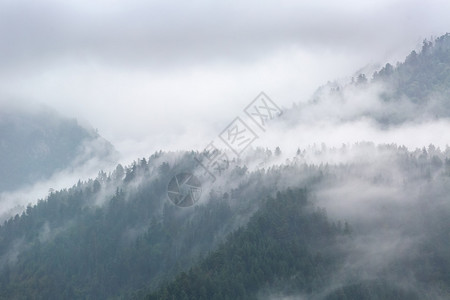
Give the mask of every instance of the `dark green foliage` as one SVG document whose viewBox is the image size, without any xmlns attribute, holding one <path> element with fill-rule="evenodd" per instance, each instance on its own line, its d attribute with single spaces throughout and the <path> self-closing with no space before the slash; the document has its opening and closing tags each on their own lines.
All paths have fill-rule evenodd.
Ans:
<svg viewBox="0 0 450 300">
<path fill-rule="evenodd" d="M 193 153 L 173 154 L 156 153 L 147 160 L 139 160 L 125 168 L 119 165 L 111 175 L 101 172 L 95 180 L 80 182 L 72 188 L 51 193 L 48 198 L 28 207 L 21 216 L 17 215 L 0 226 L 0 299 L 66 299 L 143 298 L 154 290 L 156 298 L 171 294 L 181 298 L 253 298 L 266 291 L 270 293 L 316 295 L 334 284 L 332 277 L 348 259 L 352 238 L 367 232 L 378 232 L 378 227 L 365 224 L 367 231 L 346 222 L 329 223 L 323 210 L 315 210 L 308 202 L 304 190 L 287 191 L 275 196 L 276 190 L 284 190 L 288 183 L 297 186 L 308 186 L 311 191 L 320 190 L 324 185 L 343 184 L 349 178 L 362 177 L 360 165 L 316 166 L 299 163 L 249 173 L 246 167 L 235 165 L 224 176 L 229 177 L 232 188 L 219 192 L 214 190 L 207 196 L 208 202 L 194 207 L 181 209 L 171 204 L 166 197 L 167 183 L 174 174 L 193 167 Z M 382 278 L 392 276 L 399 278 L 405 270 L 421 283 L 421 290 L 432 287 L 442 293 L 448 290 L 450 265 L 448 231 L 450 217 L 444 201 L 439 207 L 428 201 L 424 202 L 433 209 L 421 209 L 421 217 L 417 215 L 413 222 L 421 225 L 405 235 L 423 234 L 427 237 L 415 249 L 415 256 L 407 255 L 376 275 Z M 383 152 L 391 153 L 393 173 L 385 169 L 376 172 L 370 171 L 366 179 L 377 185 L 389 183 L 400 171 L 404 178 L 404 194 L 417 183 L 433 181 L 436 187 L 448 181 L 448 156 L 432 146 L 413 152 L 391 145 L 377 147 L 363 144 L 358 146 L 367 153 Z M 378 293 L 378 289 L 352 278 L 342 278 L 338 285 L 343 290 L 329 290 L 330 295 L 358 293 Z M 390 284 L 383 291 L 397 291 L 402 289 Z M 263 151 L 259 154 L 262 161 L 268 160 L 271 156 Z M 328 153 L 350 151 L 346 149 L 322 150 Z M 430 199 L 442 197 L 427 190 Z M 181 271 L 176 283 L 169 283 Z M 362 284 L 361 289 L 345 288 Z M 301 160 L 304 152 L 300 151 L 297 159 Z M 179 161 L 173 166 L 167 161 Z"/>
<path fill-rule="evenodd" d="M 352 148 L 298 150 L 297 155 L 283 166 L 272 166 L 284 156 L 278 146 L 273 153 L 267 149 L 247 150 L 248 156 L 232 162 L 215 185 L 197 206 L 181 209 L 167 200 L 166 187 L 173 175 L 194 169 L 196 153 L 156 153 L 147 159 L 141 159 L 124 168 L 120 164 L 111 175 L 101 171 L 97 178 L 60 191 L 52 191 L 47 198 L 27 207 L 23 213 L 8 220 L 0 227 L 0 299 L 142 299 L 263 299 L 268 295 L 330 300 L 363 299 L 450 299 L 450 211 L 449 207 L 450 148 L 442 150 L 433 146 L 413 151 L 393 145 L 377 146 L 361 143 Z M 363 111 L 364 115 L 387 125 L 420 119 L 450 116 L 447 96 L 450 91 L 450 33 L 431 42 L 425 41 L 419 53 L 413 51 L 404 62 L 394 66 L 387 64 L 369 80 L 361 73 L 347 88 L 356 93 L 381 85 L 384 89 L 378 100 L 386 109 L 379 112 Z M 101 139 L 96 133 L 82 128 L 74 121 L 64 120 L 46 113 L 26 117 L 6 114 L 2 111 L 0 115 L 0 180 L 0 189 L 10 189 L 65 167 L 82 152 L 84 143 Z M 322 201 L 328 197 L 336 202 L 343 213 L 355 217 L 350 222 L 329 220 L 324 209 L 315 208 L 316 197 L 322 193 Z M 321 158 L 341 155 L 358 158 L 347 163 L 328 165 L 311 165 L 308 156 Z M 333 84 L 327 97 L 341 101 L 346 87 Z M 262 167 L 250 173 L 246 165 L 254 166 L 256 161 Z M 408 112 L 392 110 L 404 104 L 411 108 Z M 103 155 L 113 150 L 106 142 Z M 312 104 L 320 103 L 319 93 Z M 367 199 L 368 206 L 360 205 Z"/>
<path fill-rule="evenodd" d="M 119 165 L 110 176 L 101 171 L 97 179 L 78 184 L 67 190 L 52 192 L 46 200 L 40 200 L 37 205 L 29 206 L 25 212 L 5 222 L 0 228 L 0 298 L 67 299 L 101 299 L 121 295 L 127 298 L 136 291 L 156 288 L 160 282 L 188 268 L 209 251 L 250 216 L 264 195 L 272 194 L 271 185 L 262 185 L 255 192 L 255 184 L 261 183 L 261 175 L 257 173 L 246 179 L 246 171 L 234 175 L 236 180 L 242 177 L 242 186 L 232 189 L 225 195 L 213 192 L 208 196 L 208 204 L 182 209 L 169 203 L 166 196 L 167 182 L 178 169 L 191 168 L 195 162 L 192 158 L 193 154 L 184 154 L 179 165 L 170 166 L 165 159 L 173 160 L 170 155 L 157 153 L 148 160 L 140 160 L 125 168 Z M 230 206 L 230 194 L 236 203 Z"/>
<path fill-rule="evenodd" d="M 450 92 L 450 34 L 446 34 L 431 42 L 424 41 L 422 49 L 418 52 L 412 51 L 403 62 L 399 62 L 394 65 L 388 63 L 378 71 L 374 72 L 373 77 L 369 79 L 365 74 L 360 73 L 349 82 L 329 82 L 316 90 L 310 102 L 300 104 L 285 112 L 284 120 L 288 123 L 307 121 L 310 114 L 322 109 L 326 110 L 329 105 L 333 106 L 334 113 L 330 116 L 340 122 L 357 120 L 362 118 L 372 120 L 378 125 L 384 128 L 412 122 L 436 121 L 445 118 L 450 118 L 450 108 L 448 96 Z"/>
<path fill-rule="evenodd" d="M 379 71 L 374 73 L 373 78 L 374 81 L 381 81 L 387 84 L 389 88 L 383 95 L 384 99 L 388 101 L 398 100 L 404 95 L 413 102 L 419 104 L 424 104 L 429 102 L 430 98 L 439 95 L 447 95 L 450 90 L 449 81 L 450 83 L 450 34 L 448 33 L 438 38 L 434 42 L 424 41 L 421 52 L 418 54 L 414 51 L 407 57 L 405 61 L 394 68 L 391 64 L 386 64 L 386 66 Z M 439 115 L 446 117 L 450 116 L 448 108 L 445 111 L 446 115 Z M 449 105 L 445 105 L 440 108 L 445 108 Z"/>
<path fill-rule="evenodd" d="M 256 299 L 258 290 L 265 287 L 270 287 L 276 280 L 288 280 L 294 282 L 297 290 L 311 293 L 324 285 L 329 273 L 334 269 L 336 253 L 332 251 L 338 235 L 343 235 L 343 231 L 329 222 L 323 210 L 313 210 L 309 204 L 304 189 L 296 191 L 288 191 L 268 200 L 260 211 L 253 216 L 247 226 L 231 234 L 225 243 L 212 253 L 196 267 L 192 268 L 186 273 L 181 273 L 174 282 L 160 288 L 156 293 L 149 295 L 147 299 Z"/>
</svg>

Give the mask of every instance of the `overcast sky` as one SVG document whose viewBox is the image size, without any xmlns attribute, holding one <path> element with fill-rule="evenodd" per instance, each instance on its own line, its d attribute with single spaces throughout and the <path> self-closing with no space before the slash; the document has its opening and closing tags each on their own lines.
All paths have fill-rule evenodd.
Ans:
<svg viewBox="0 0 450 300">
<path fill-rule="evenodd" d="M 361 68 L 401 60 L 413 49 L 419 48 L 422 39 L 439 36 L 450 30 L 450 3 L 446 1 L 403 1 L 399 0 L 357 1 L 353 0 L 333 1 L 233 1 L 73 1 L 0 0 L 0 97 L 3 102 L 44 103 L 67 115 L 89 123 L 122 152 L 132 156 L 146 156 L 158 149 L 202 148 L 224 128 L 260 91 L 264 91 L 281 106 L 290 107 L 293 102 L 306 101 L 318 86 L 332 80 L 351 76 Z"/>
</svg>

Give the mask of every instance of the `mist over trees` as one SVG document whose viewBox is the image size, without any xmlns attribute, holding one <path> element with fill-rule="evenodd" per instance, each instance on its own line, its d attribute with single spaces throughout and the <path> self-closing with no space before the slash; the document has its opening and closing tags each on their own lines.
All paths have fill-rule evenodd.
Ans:
<svg viewBox="0 0 450 300">
<path fill-rule="evenodd" d="M 354 76 L 350 82 L 345 80 L 330 82 L 318 88 L 311 100 L 295 107 L 285 113 L 285 120 L 292 123 L 306 121 L 313 117 L 321 120 L 327 117 L 344 122 L 348 122 L 363 119 L 374 120 L 375 124 L 384 127 L 392 127 L 415 122 L 433 121 L 450 118 L 450 112 L 448 102 L 450 71 L 450 34 L 446 34 L 431 41 L 425 40 L 420 51 L 413 50 L 404 60 L 393 65 L 389 63 L 372 74 L 359 73 Z"/>
<path fill-rule="evenodd" d="M 248 148 L 241 156 L 229 159 L 214 181 L 202 180 L 200 200 L 194 205 L 182 208 L 173 204 L 168 198 L 168 184 L 176 174 L 198 170 L 196 158 L 205 151 L 158 151 L 148 157 L 140 158 L 127 165 L 118 164 L 113 170 L 100 170 L 95 178 L 79 182 L 60 190 L 50 190 L 48 195 L 6 220 L 0 227 L 0 299 L 326 299 L 450 299 L 450 148 L 430 144 L 414 149 L 403 145 L 359 141 L 337 147 L 322 145 L 286 149 L 281 146 Z M 340 125 L 363 120 L 385 132 L 407 125 L 430 121 L 448 121 L 450 114 L 448 99 L 450 66 L 450 34 L 431 41 L 425 41 L 420 52 L 413 51 L 403 62 L 396 65 L 387 64 L 371 76 L 360 73 L 349 83 L 334 82 L 319 88 L 311 100 L 285 112 L 278 122 L 287 128 L 303 123 Z M 2 184 L 8 187 L 25 183 L 70 165 L 97 155 L 108 157 L 114 149 L 95 132 L 84 129 L 75 122 L 43 113 L 24 118 L 20 115 L 0 112 L 1 149 L 9 153 L 0 156 L 5 165 Z M 87 144 L 97 141 L 101 145 L 91 151 L 84 151 Z"/>
<path fill-rule="evenodd" d="M 198 295 L 210 299 L 259 297 L 263 294 L 300 293 L 307 295 L 325 295 L 334 299 L 339 295 L 365 294 L 430 296 L 445 295 L 448 265 L 448 244 L 445 239 L 450 212 L 444 201 L 449 191 L 450 168 L 449 149 L 444 152 L 432 146 L 412 152 L 394 145 L 378 146 L 367 143 L 339 149 L 302 149 L 288 164 L 238 172 L 238 162 L 225 171 L 221 185 L 212 187 L 198 206 L 180 209 L 167 200 L 166 182 L 180 170 L 193 167 L 195 152 L 165 153 L 159 152 L 146 159 L 141 159 L 126 167 L 119 166 L 111 173 L 100 172 L 96 179 L 78 183 L 69 189 L 54 192 L 23 213 L 5 222 L 0 228 L 1 296 L 5 298 L 34 298 L 39 299 L 74 298 L 143 297 L 153 289 L 157 293 L 148 297 L 159 299 L 185 297 L 196 300 Z M 354 214 L 353 195 L 343 199 L 344 191 L 335 191 L 336 186 L 351 190 L 355 180 L 367 191 L 373 189 L 373 199 L 366 198 L 357 211 L 372 210 L 370 217 Z M 347 163 L 310 165 L 304 161 L 309 155 L 325 160 L 336 155 L 340 157 L 353 156 Z M 415 291 L 410 290 L 410 283 L 393 284 L 385 278 L 401 278 L 404 270 L 413 275 Z M 404 256 L 401 248 L 381 247 L 382 243 L 401 242 L 408 238 L 410 254 Z M 255 149 L 262 161 L 275 159 L 269 150 Z M 370 251 L 382 252 L 385 263 L 377 262 L 375 267 Z M 236 271 L 244 262 L 252 265 L 252 273 L 246 268 Z M 395 189 L 393 193 L 376 192 L 377 188 Z M 371 245 L 371 249 L 362 249 L 360 244 Z M 304 238 L 312 248 L 305 249 Z M 422 199 L 422 195 L 433 195 L 427 200 Z M 304 190 L 289 191 L 290 187 Z M 175 281 L 165 287 L 172 277 Z M 337 208 L 328 201 L 335 201 Z"/>
</svg>

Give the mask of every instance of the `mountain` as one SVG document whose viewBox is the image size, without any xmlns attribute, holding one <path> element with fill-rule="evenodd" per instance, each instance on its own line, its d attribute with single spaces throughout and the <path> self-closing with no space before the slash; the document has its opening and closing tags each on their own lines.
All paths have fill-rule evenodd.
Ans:
<svg viewBox="0 0 450 300">
<path fill-rule="evenodd" d="M 270 149 L 249 147 L 241 156 L 232 158 L 219 168 L 215 181 L 205 179 L 196 159 L 218 153 L 205 151 L 157 152 L 148 157 L 138 159 L 127 166 L 118 165 L 112 172 L 100 171 L 97 177 L 51 193 L 0 225 L 0 299 L 311 299 L 315 300 L 376 299 L 450 299 L 450 147 L 442 148 L 431 145 L 418 149 L 409 149 L 404 146 L 361 142 L 340 147 L 312 146 L 300 149 L 289 157 L 277 147 L 274 156 Z M 447 121 L 448 103 L 444 94 L 450 86 L 445 77 L 449 68 L 449 34 L 431 43 L 425 42 L 423 49 L 395 67 L 387 65 L 368 78 L 359 73 L 353 82 L 328 84 L 317 91 L 312 100 L 284 113 L 280 121 L 313 122 L 318 115 L 332 124 L 367 120 L 386 130 L 412 122 Z M 85 152 L 77 141 L 102 139 L 94 133 L 82 130 L 74 121 L 57 121 L 58 127 L 46 123 L 56 118 L 29 116 L 36 121 L 35 127 L 28 125 L 28 118 L 19 119 L 6 132 L 21 132 L 16 136 L 9 133 L 7 141 L 17 139 L 16 145 L 30 145 L 41 154 L 44 174 L 48 147 L 38 145 L 53 145 L 61 151 L 61 164 Z M 172 193 L 200 197 L 194 206 L 178 207 L 170 197 Z M 65 144 L 62 132 L 69 132 L 70 140 Z M 28 146 L 19 148 L 29 158 Z M 189 181 L 192 173 L 198 175 L 198 180 Z M 421 86 L 421 93 L 414 92 L 414 85 Z"/>
<path fill-rule="evenodd" d="M 288 191 L 277 194 L 276 198 L 269 198 L 246 226 L 231 234 L 227 241 L 200 263 L 187 272 L 183 272 L 172 282 L 147 297 L 147 299 L 256 299 L 264 297 L 264 293 L 269 293 L 274 298 L 283 298 L 286 291 L 297 294 L 300 299 L 374 299 L 374 296 L 380 299 L 421 299 L 418 295 L 393 283 L 382 280 L 354 283 L 318 296 L 316 291 L 326 290 L 335 272 L 339 272 L 347 252 L 339 245 L 346 244 L 345 239 L 352 239 L 350 228 L 346 222 L 344 226 L 330 222 L 324 210 L 314 210 L 305 190 Z"/>
<path fill-rule="evenodd" d="M 371 75 L 362 73 L 358 73 L 349 80 L 334 81 L 320 87 L 314 94 L 311 100 L 300 104 L 292 109 L 285 111 L 284 120 L 291 122 L 310 122 L 312 118 L 329 119 L 341 122 L 350 122 L 363 119 L 368 119 L 383 127 L 391 127 L 413 122 L 427 122 L 450 118 L 450 107 L 448 97 L 450 90 L 450 35 L 448 33 L 432 41 L 424 41 L 420 51 L 412 51 L 403 62 L 398 62 L 395 66 L 389 63 Z M 318 110 L 322 115 L 317 116 Z"/>
<path fill-rule="evenodd" d="M 112 159 L 115 152 L 114 147 L 94 130 L 80 126 L 76 120 L 64 118 L 48 108 L 42 107 L 27 108 L 11 105 L 1 104 L 0 116 L 0 191 L 11 191 L 35 182 L 49 178 L 53 174 L 64 169 L 81 165 L 89 160 L 95 158 L 102 159 Z"/>
<path fill-rule="evenodd" d="M 337 165 L 307 165 L 304 159 L 307 154 L 324 155 L 315 149 L 305 150 L 295 156 L 289 164 L 264 170 L 250 171 L 242 167 L 243 162 L 232 162 L 216 185 L 203 184 L 204 191 L 209 191 L 198 205 L 185 208 L 174 206 L 167 197 L 167 185 L 173 175 L 195 166 L 195 152 L 175 153 L 156 153 L 147 159 L 141 159 L 126 167 L 119 166 L 110 174 L 101 172 L 97 178 L 51 194 L 0 227 L 0 299 L 76 299 L 137 298 L 178 299 L 181 294 L 189 299 L 195 299 L 206 292 L 208 299 L 245 299 L 270 295 L 305 295 L 313 299 L 345 299 L 343 295 L 375 294 L 380 295 L 404 295 L 432 300 L 434 296 L 448 296 L 450 264 L 448 234 L 450 215 L 447 196 L 449 192 L 450 154 L 434 148 L 410 152 L 400 147 L 363 144 L 350 149 L 322 149 L 330 155 L 346 153 L 358 156 L 364 154 L 365 160 Z M 259 155 L 250 151 L 248 158 L 257 156 L 268 164 L 275 159 L 268 151 L 258 150 Z M 371 198 L 349 192 L 355 184 L 370 192 Z M 352 216 L 356 205 L 359 212 L 371 211 L 370 218 Z M 333 202 L 337 202 L 348 224 L 338 218 Z M 334 217 L 327 217 L 327 212 L 320 205 L 329 207 Z M 392 194 L 378 190 L 382 187 L 392 190 Z"/>
<path fill-rule="evenodd" d="M 288 281 L 300 291 L 306 292 L 320 288 L 336 268 L 336 261 L 339 256 L 336 245 L 339 238 L 345 238 L 350 233 L 347 224 L 345 229 L 332 223 L 328 220 L 325 212 L 321 210 L 314 210 L 308 200 L 306 190 L 289 190 L 283 193 L 278 193 L 276 197 L 267 199 L 258 212 L 254 214 L 247 225 L 230 234 L 226 241 L 200 263 L 187 272 L 183 272 L 171 283 L 159 289 L 156 293 L 149 295 L 147 299 L 257 299 L 257 293 L 263 289 Z"/>
<path fill-rule="evenodd" d="M 237 167 L 233 169 L 234 179 L 241 179 L 243 185 L 247 180 L 249 184 L 238 187 L 228 194 L 211 192 L 208 197 L 209 201 L 203 205 L 182 210 L 167 201 L 167 183 L 177 170 L 192 167 L 194 163 L 194 153 L 156 153 L 147 160 L 143 159 L 125 168 L 119 165 L 112 174 L 101 173 L 97 179 L 78 184 L 69 189 L 55 192 L 34 206 L 29 206 L 23 214 L 7 221 L 0 229 L 0 259 L 2 270 L 0 281 L 0 298 L 28 298 L 42 299 L 93 298 L 100 299 L 128 294 L 140 289 L 157 287 L 160 281 L 167 278 L 188 267 L 249 218 L 262 198 L 273 193 L 272 186 L 256 189 L 254 185 L 261 180 L 258 173 L 248 176 Z M 179 161 L 169 167 L 168 161 Z"/>
<path fill-rule="evenodd" d="M 407 56 L 404 62 L 398 63 L 395 67 L 388 63 L 378 71 L 373 74 L 372 82 L 382 82 L 388 85 L 389 91 L 382 95 L 386 101 L 397 101 L 403 97 L 405 97 L 414 103 L 422 105 L 432 100 L 431 98 L 441 95 L 447 95 L 450 89 L 449 85 L 450 75 L 450 32 L 432 41 L 424 41 L 420 52 L 418 53 L 414 50 Z M 447 104 L 447 99 L 438 99 L 444 101 L 441 107 L 446 109 L 436 116 L 440 117 L 450 117 L 450 111 Z M 439 109 L 434 112 L 438 113 Z"/>
</svg>

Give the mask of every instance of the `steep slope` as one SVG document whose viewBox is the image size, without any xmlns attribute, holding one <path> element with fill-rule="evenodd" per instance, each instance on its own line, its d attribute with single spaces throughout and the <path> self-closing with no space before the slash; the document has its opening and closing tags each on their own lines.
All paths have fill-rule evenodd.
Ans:
<svg viewBox="0 0 450 300">
<path fill-rule="evenodd" d="M 310 196 L 304 190 L 286 191 L 265 202 L 246 226 L 229 235 L 224 243 L 188 271 L 180 273 L 173 281 L 164 284 L 156 291 L 148 294 L 147 299 L 281 299 L 315 299 L 320 300 L 351 299 L 447 299 L 450 295 L 450 241 L 449 237 L 450 219 L 449 193 L 450 157 L 445 158 L 445 164 L 440 164 L 437 149 L 430 147 L 434 154 L 430 156 L 426 150 L 409 153 L 400 148 L 388 155 L 372 152 L 369 147 L 364 150 L 365 160 L 360 164 L 350 164 L 320 169 L 321 179 L 309 182 Z M 349 224 L 330 221 L 325 211 L 312 208 L 317 203 L 327 204 L 336 215 L 336 207 L 348 216 L 355 215 Z M 323 193 L 332 199 L 323 202 Z M 284 169 L 280 172 L 293 174 Z M 386 158 L 384 162 L 378 155 Z M 354 148 L 353 155 L 358 155 Z"/>
<path fill-rule="evenodd" d="M 336 243 L 339 237 L 343 237 L 346 231 L 329 222 L 324 211 L 313 209 L 307 199 L 306 191 L 301 190 L 278 193 L 277 198 L 269 199 L 263 206 L 251 219 L 247 226 L 238 230 L 230 235 L 227 241 L 198 265 L 187 272 L 181 274 L 171 283 L 163 287 L 157 292 L 148 296 L 147 299 L 249 299 L 256 299 L 258 292 L 264 287 L 268 288 L 287 280 L 299 291 L 306 293 L 323 287 L 336 267 L 336 259 L 340 254 L 337 250 Z"/>
<path fill-rule="evenodd" d="M 432 96 L 447 95 L 450 90 L 449 84 L 450 80 L 450 34 L 448 33 L 432 41 L 424 41 L 420 52 L 413 51 L 406 57 L 405 61 L 394 66 L 388 64 L 380 70 L 374 73 L 372 82 L 383 82 L 387 84 L 390 90 L 382 97 L 387 101 L 394 101 L 406 97 L 413 102 L 419 104 L 423 104 L 431 100 Z M 450 111 L 446 105 L 446 109 L 441 116 L 450 117 Z M 439 99 L 445 102 L 440 104 L 449 104 L 447 99 Z M 434 112 L 438 113 L 439 109 Z"/>
<path fill-rule="evenodd" d="M 249 175 L 237 168 L 229 171 L 235 173 L 233 179 L 243 184 L 225 193 L 211 191 L 207 198 L 208 204 L 182 209 L 171 204 L 167 199 L 167 183 L 178 170 L 193 168 L 194 152 L 181 154 L 155 154 L 147 160 L 143 159 L 124 169 L 120 166 L 111 174 L 100 173 L 97 179 L 78 184 L 69 189 L 55 192 L 34 206 L 29 206 L 24 214 L 8 221 L 0 228 L 0 298 L 69 299 L 80 299 L 91 298 L 100 299 L 129 294 L 139 289 L 156 288 L 161 280 L 170 278 L 179 271 L 184 270 L 217 245 L 223 238 L 247 220 L 264 197 L 273 193 L 273 186 L 266 184 L 256 187 L 263 180 L 269 180 L 276 185 L 277 173 L 262 179 L 260 173 Z"/>
<path fill-rule="evenodd" d="M 420 52 L 412 51 L 403 62 L 399 62 L 394 66 L 389 63 L 372 75 L 360 73 L 348 81 L 330 82 L 317 90 L 310 101 L 302 103 L 290 110 L 285 111 L 284 120 L 291 122 L 295 121 L 300 123 L 329 120 L 343 122 L 351 122 L 363 119 L 367 119 L 382 127 L 396 126 L 410 122 L 426 122 L 450 118 L 450 103 L 448 97 L 450 90 L 450 34 L 446 34 L 432 41 L 424 41 Z"/>
<path fill-rule="evenodd" d="M 274 157 L 268 149 L 249 149 L 244 157 L 231 161 L 215 184 L 203 183 L 203 198 L 198 205 L 186 208 L 175 207 L 167 198 L 168 181 L 180 172 L 193 172 L 197 152 L 156 153 L 147 159 L 140 159 L 127 167 L 118 166 L 110 175 L 100 171 L 98 177 L 51 194 L 0 226 L 0 299 L 112 299 L 116 298 L 185 299 L 276 299 L 284 297 L 309 299 L 450 299 L 450 205 L 450 148 L 440 149 L 433 146 L 410 151 L 403 147 L 361 143 L 351 147 L 299 149 L 293 158 Z M 448 39 L 447 35 L 432 43 L 425 43 L 422 51 L 395 67 L 388 65 L 368 80 L 362 75 L 355 81 L 346 85 L 330 84 L 318 91 L 314 99 L 297 110 L 287 111 L 300 121 L 311 120 L 316 106 L 340 107 L 338 111 L 330 109 L 330 116 L 345 122 L 365 117 L 387 127 L 408 122 L 450 117 L 446 112 L 447 100 L 442 94 L 447 89 Z M 79 129 L 75 123 L 62 122 L 62 132 L 48 129 L 33 130 L 10 127 L 4 130 L 16 130 L 28 138 L 15 142 L 19 150 L 38 149 L 44 158 L 48 143 L 61 151 L 78 157 L 80 147 L 65 141 L 64 132 L 81 141 L 97 137 Z M 36 127 L 56 128 L 46 123 L 54 117 L 39 115 Z M 414 85 L 423 86 L 423 93 L 414 93 Z M 58 137 L 45 140 L 47 131 Z M 58 162 L 69 160 L 63 154 Z M 338 220 L 348 221 L 346 226 Z"/>
<path fill-rule="evenodd" d="M 365 154 L 365 161 L 334 165 L 307 165 L 303 160 L 307 152 L 300 152 L 290 164 L 251 172 L 233 163 L 214 186 L 202 185 L 208 192 L 197 206 L 182 208 L 173 205 L 167 198 L 167 185 L 174 174 L 194 168 L 196 152 L 178 153 L 156 153 L 148 159 L 142 159 L 125 168 L 119 166 L 110 174 L 100 173 L 97 178 L 51 194 L 48 198 L 28 207 L 25 213 L 7 221 L 0 228 L 0 299 L 73 299 L 142 298 L 154 291 L 157 298 L 165 294 L 165 288 L 175 296 L 187 287 L 179 281 L 194 280 L 212 282 L 207 291 L 213 295 L 228 293 L 228 298 L 300 293 L 320 297 L 358 293 L 402 293 L 412 285 L 421 289 L 408 291 L 414 294 L 435 289 L 438 296 L 449 288 L 450 246 L 447 239 L 450 215 L 445 196 L 449 194 L 450 154 L 431 148 L 427 151 L 409 152 L 402 148 L 362 145 L 351 149 L 349 155 Z M 342 205 L 351 213 L 362 193 L 342 194 L 356 179 L 375 199 L 360 199 L 362 217 L 350 219 L 351 237 L 341 234 L 350 231 L 347 226 L 328 220 L 323 210 L 315 210 L 314 206 L 325 204 L 323 194 L 332 191 L 332 201 Z M 266 203 L 267 198 L 289 187 L 308 187 L 312 199 L 307 199 L 304 190 L 283 193 Z M 386 243 L 401 243 L 404 238 L 408 243 L 408 251 L 384 248 Z M 397 184 L 401 187 L 401 195 L 373 192 L 382 187 L 390 191 Z M 203 294 L 200 283 L 193 286 L 186 296 Z M 408 278 L 409 285 L 399 283 L 405 269 L 414 278 Z M 343 149 L 323 150 L 330 155 L 343 153 Z M 372 265 L 373 252 L 384 258 Z M 171 285 L 171 281 L 180 272 L 189 272 L 180 277 Z M 383 277 L 400 285 L 384 284 Z M 263 161 L 272 158 L 266 151 L 266 157 L 260 156 Z M 239 274 L 242 285 L 236 282 L 235 274 Z M 423 206 L 422 193 L 429 198 Z M 422 194 L 416 195 L 418 185 Z M 194 274 L 187 271 L 192 267 Z"/>
<path fill-rule="evenodd" d="M 304 190 L 288 191 L 278 194 L 276 198 L 269 199 L 252 218 L 246 227 L 239 230 L 230 235 L 226 242 L 199 264 L 185 273 L 181 273 L 173 282 L 162 287 L 156 292 L 147 296 L 148 300 L 185 299 L 272 299 L 283 298 L 286 293 L 297 295 L 295 299 L 323 299 L 327 300 L 342 299 L 423 299 L 413 291 L 407 290 L 399 284 L 381 279 L 366 281 L 357 281 L 333 290 L 329 286 L 335 273 L 339 271 L 348 254 L 343 245 L 347 244 L 346 240 L 351 239 L 350 229 L 347 224 L 343 227 L 329 221 L 324 210 L 313 210 Z"/>
<path fill-rule="evenodd" d="M 111 159 L 115 151 L 112 145 L 101 137 L 93 130 L 82 127 L 74 120 L 64 118 L 47 108 L 21 108 L 10 105 L 0 104 L 0 191 L 11 191 L 24 185 L 48 178 L 55 172 L 70 167 L 75 167 L 93 158 L 104 159 Z"/>
</svg>

